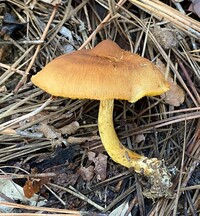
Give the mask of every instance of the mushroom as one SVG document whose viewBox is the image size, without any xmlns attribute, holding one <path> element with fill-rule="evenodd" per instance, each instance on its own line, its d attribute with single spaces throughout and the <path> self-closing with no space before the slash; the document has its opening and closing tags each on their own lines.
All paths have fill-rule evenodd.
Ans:
<svg viewBox="0 0 200 216">
<path fill-rule="evenodd" d="M 98 126 L 101 139 L 104 147 L 111 158 L 116 162 L 128 168 L 132 168 L 135 172 L 143 175 L 147 177 L 151 187 L 145 190 L 144 194 L 148 197 L 154 198 L 159 197 L 171 195 L 170 189 L 172 185 L 171 180 L 171 176 L 163 161 L 156 158 L 148 158 L 132 151 L 123 146 L 119 140 L 115 131 L 113 123 L 113 115 L 114 99 L 127 100 L 132 103 L 145 96 L 154 96 L 159 95 L 169 90 L 169 85 L 165 80 L 160 71 L 147 59 L 143 58 L 136 54 L 132 54 L 131 52 L 122 50 L 116 43 L 109 40 L 104 40 L 94 48 L 89 50 L 80 50 L 67 54 L 65 54 L 55 59 L 48 64 L 38 73 L 31 78 L 32 82 L 37 86 L 54 96 L 68 97 L 74 99 L 93 99 L 100 100 L 100 105 L 98 119 Z"/>
</svg>

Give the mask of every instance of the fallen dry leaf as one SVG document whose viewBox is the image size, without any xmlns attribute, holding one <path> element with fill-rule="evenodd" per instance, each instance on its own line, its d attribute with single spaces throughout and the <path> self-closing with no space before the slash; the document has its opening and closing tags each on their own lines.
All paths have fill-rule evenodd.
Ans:
<svg viewBox="0 0 200 216">
<path fill-rule="evenodd" d="M 134 140 L 136 144 L 141 143 L 139 142 L 145 141 L 145 137 L 144 134 L 138 134 L 134 136 Z"/>
<path fill-rule="evenodd" d="M 78 174 L 81 175 L 82 178 L 86 181 L 91 181 L 92 177 L 93 179 L 94 173 L 94 166 L 90 165 L 90 166 L 86 168 L 87 167 L 82 167 L 78 170 Z"/>
<path fill-rule="evenodd" d="M 169 82 L 170 84 L 170 89 L 169 91 L 165 93 L 165 97 L 164 101 L 169 104 L 173 106 L 179 106 L 184 102 L 185 96 L 184 92 L 179 85 L 178 85 L 174 82 Z"/>
<path fill-rule="evenodd" d="M 88 159 L 93 162 L 94 162 L 95 166 L 94 170 L 97 176 L 97 179 L 102 181 L 106 179 L 106 175 L 107 163 L 107 158 L 109 158 L 105 155 L 101 153 L 99 153 L 97 157 L 95 157 L 95 153 L 93 152 L 88 152 Z"/>
<path fill-rule="evenodd" d="M 28 179 L 25 184 L 23 188 L 24 193 L 25 197 L 30 198 L 36 193 L 38 193 L 40 190 L 40 183 L 38 181 L 34 180 L 32 180 Z"/>
<path fill-rule="evenodd" d="M 75 121 L 71 123 L 70 124 L 65 126 L 61 128 L 58 129 L 60 130 L 62 134 L 69 134 L 67 135 L 73 134 L 78 130 L 80 125 L 79 124 L 77 121 Z"/>
<path fill-rule="evenodd" d="M 45 197 L 40 196 L 40 198 L 37 194 L 33 194 L 32 198 L 26 199 L 26 198 L 23 194 L 23 189 L 22 187 L 11 180 L 7 179 L 2 179 L 1 177 L 0 182 L 0 193 L 2 198 L 4 197 L 8 197 L 6 198 L 8 202 L 8 198 L 9 199 L 13 200 L 13 202 L 17 201 L 18 202 L 26 204 L 30 206 L 43 206 L 48 201 L 43 198 Z M 0 207 L 0 213 L 1 211 L 1 205 Z"/>
<path fill-rule="evenodd" d="M 61 137 L 61 135 L 54 127 L 49 125 L 45 123 L 40 123 L 39 127 L 38 125 L 38 130 L 43 133 L 46 138 L 51 139 L 55 139 L 59 137 Z"/>
<path fill-rule="evenodd" d="M 26 182 L 23 188 L 24 194 L 27 198 L 31 198 L 34 194 L 38 193 L 43 186 L 43 185 L 48 183 L 52 177 L 47 175 L 47 176 L 42 177 L 38 178 L 29 178 Z"/>
<path fill-rule="evenodd" d="M 61 173 L 56 176 L 58 177 L 54 179 L 54 183 L 60 185 L 62 185 L 64 187 L 68 187 L 70 184 L 71 186 L 75 185 L 79 176 L 79 174 L 77 173 L 69 173 L 71 174 L 65 173 Z"/>
<path fill-rule="evenodd" d="M 62 143 L 66 145 L 67 144 L 64 138 L 62 137 L 61 132 L 61 131 L 46 123 L 40 123 L 37 129 L 38 131 L 43 133 L 44 137 L 45 137 L 51 140 L 52 142 L 52 146 L 53 148 L 58 146 L 62 144 Z"/>
<path fill-rule="evenodd" d="M 188 9 L 190 11 L 197 15 L 199 18 L 200 16 L 200 0 L 191 0 L 192 3 L 190 5 Z"/>
<path fill-rule="evenodd" d="M 170 105 L 175 106 L 179 106 L 184 102 L 185 98 L 185 94 L 183 90 L 173 79 L 170 74 L 169 74 L 167 78 L 168 83 L 169 81 L 170 86 L 170 90 L 165 93 L 166 94 L 161 95 L 161 97 L 164 97 L 164 101 Z M 165 75 L 166 71 L 166 68 L 162 61 L 158 58 L 157 57 L 156 64 L 157 68 Z"/>
<path fill-rule="evenodd" d="M 162 28 L 160 26 L 159 26 L 154 25 L 156 26 L 152 29 L 152 32 L 155 37 L 161 46 L 165 49 L 170 49 L 172 47 L 176 47 L 178 43 L 177 38 L 176 40 L 176 36 L 173 30 L 174 29 L 168 28 L 170 27 Z"/>
</svg>

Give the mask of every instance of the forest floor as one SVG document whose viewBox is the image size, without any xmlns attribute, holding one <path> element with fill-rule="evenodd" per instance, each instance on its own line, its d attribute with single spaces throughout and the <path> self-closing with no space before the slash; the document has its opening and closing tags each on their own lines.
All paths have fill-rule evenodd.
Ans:
<svg viewBox="0 0 200 216">
<path fill-rule="evenodd" d="M 198 1 L 121 0 L 117 1 L 95 0 L 70 0 L 66 1 L 54 0 L 28 0 L 24 1 L 8 0 L 0 2 L 0 211 L 0 215 L 41 215 L 45 214 L 70 215 L 92 215 L 151 216 L 200 215 L 200 209 L 200 63 L 200 14 Z M 170 84 L 170 90 L 161 96 L 151 97 L 145 97 L 132 104 L 127 101 L 119 100 L 115 101 L 113 120 L 118 137 L 123 145 L 136 152 L 150 158 L 154 157 L 164 161 L 170 173 L 172 184 L 170 196 L 154 199 L 145 197 L 144 188 L 148 186 L 148 179 L 142 175 L 138 175 L 134 171 L 114 162 L 105 151 L 100 138 L 98 128 L 98 120 L 99 100 L 82 100 L 58 97 L 54 97 L 35 86 L 31 81 L 31 77 L 41 70 L 45 65 L 58 56 L 81 49 L 91 49 L 105 39 L 109 39 L 116 42 L 121 48 L 138 54 L 150 60 L 158 67 Z"/>
</svg>

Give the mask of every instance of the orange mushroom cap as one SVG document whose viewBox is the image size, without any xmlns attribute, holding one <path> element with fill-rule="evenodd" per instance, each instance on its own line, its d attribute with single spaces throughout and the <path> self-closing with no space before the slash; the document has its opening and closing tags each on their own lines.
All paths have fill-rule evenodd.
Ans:
<svg viewBox="0 0 200 216">
<path fill-rule="evenodd" d="M 159 95 L 169 90 L 169 85 L 165 80 L 161 72 L 149 60 L 127 51 L 122 50 L 116 43 L 109 40 L 104 40 L 91 50 L 81 50 L 66 54 L 63 55 L 55 59 L 48 64 L 37 74 L 33 76 L 31 80 L 34 84 L 52 95 L 57 96 L 82 99 L 95 99 L 99 100 L 106 99 L 118 99 L 127 100 L 130 102 L 134 102 L 145 96 L 152 96 Z"/>
</svg>

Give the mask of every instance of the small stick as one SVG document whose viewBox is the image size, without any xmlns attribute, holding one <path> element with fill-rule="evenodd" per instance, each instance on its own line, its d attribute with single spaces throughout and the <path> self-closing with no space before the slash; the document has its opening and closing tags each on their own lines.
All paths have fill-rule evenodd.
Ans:
<svg viewBox="0 0 200 216">
<path fill-rule="evenodd" d="M 69 187 L 72 189 L 65 188 L 61 186 L 51 183 L 48 183 L 48 185 L 58 188 L 67 192 L 73 195 L 74 196 L 79 198 L 87 202 L 99 210 L 102 211 L 104 210 L 104 208 L 98 205 L 88 198 L 72 187 Z"/>
<path fill-rule="evenodd" d="M 192 190 L 196 189 L 200 190 L 200 184 L 196 185 L 190 186 L 180 188 L 180 190 L 178 191 L 183 192 L 189 190 L 189 191 Z"/>
<path fill-rule="evenodd" d="M 43 40 L 39 40 L 31 41 L 30 40 L 18 41 L 11 40 L 9 41 L 0 41 L 0 45 L 15 44 L 16 43 L 21 45 L 25 45 L 23 44 L 28 45 L 26 44 L 31 45 L 37 45 L 42 44 L 45 42 Z"/>
<path fill-rule="evenodd" d="M 11 173 L 7 173 L 3 175 L 0 175 L 0 179 L 12 180 L 15 179 L 29 178 L 33 178 L 37 179 L 47 177 L 53 177 L 57 176 L 57 174 L 53 172 L 48 172 L 50 173 L 46 173 L 30 174 L 19 174 Z M 3 168 L 2 166 L 1 168 Z"/>
<path fill-rule="evenodd" d="M 0 206 L 5 206 L 15 208 L 25 209 L 28 210 L 43 211 L 52 212 L 65 213 L 67 216 L 67 214 L 81 216 L 81 213 L 78 211 L 72 210 L 60 209 L 56 208 L 40 207 L 34 206 L 30 206 L 14 203 L 12 203 L 0 201 Z M 14 215 L 13 213 L 10 215 Z M 22 214 L 21 212 L 20 215 Z"/>
<path fill-rule="evenodd" d="M 71 186 L 69 186 L 69 190 L 70 189 L 76 193 L 79 197 L 87 202 L 92 205 L 99 210 L 102 211 L 104 210 L 104 208 L 98 205 L 91 200 L 87 197 Z"/>
<path fill-rule="evenodd" d="M 60 202 L 64 205 L 62 206 L 66 206 L 66 204 L 54 191 L 46 185 L 44 185 L 46 189 L 48 189 Z"/>
</svg>

